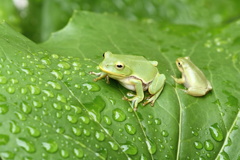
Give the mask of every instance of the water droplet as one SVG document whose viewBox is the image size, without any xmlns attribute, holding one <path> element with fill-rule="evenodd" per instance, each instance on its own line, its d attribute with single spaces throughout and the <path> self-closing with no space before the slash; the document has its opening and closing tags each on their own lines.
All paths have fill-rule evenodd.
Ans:
<svg viewBox="0 0 240 160">
<path fill-rule="evenodd" d="M 112 123 L 111 119 L 107 116 L 105 116 L 104 115 L 103 120 L 107 125 L 111 125 Z"/>
<path fill-rule="evenodd" d="M 8 111 L 8 106 L 6 104 L 2 104 L 1 106 L 0 104 L 0 114 L 6 114 Z"/>
<path fill-rule="evenodd" d="M 53 108 L 57 109 L 58 110 L 62 110 L 62 108 L 61 104 L 57 103 L 53 103 Z"/>
<path fill-rule="evenodd" d="M 10 124 L 10 132 L 14 134 L 20 133 L 21 132 L 21 128 L 15 123 L 17 122 L 11 121 Z"/>
<path fill-rule="evenodd" d="M 45 69 L 46 67 L 46 66 L 42 64 L 41 64 L 34 65 L 38 68 L 41 69 Z"/>
<path fill-rule="evenodd" d="M 57 100 L 63 103 L 66 103 L 67 102 L 67 98 L 63 95 L 62 94 L 58 94 L 57 96 Z"/>
<path fill-rule="evenodd" d="M 58 149 L 58 145 L 54 140 L 50 140 L 46 142 L 42 142 L 43 147 L 47 152 L 51 153 L 55 153 Z"/>
<path fill-rule="evenodd" d="M 82 134 L 82 130 L 80 128 L 72 127 L 72 129 L 73 133 L 77 136 L 80 136 Z"/>
<path fill-rule="evenodd" d="M 111 148 L 115 151 L 119 149 L 118 145 L 114 142 L 110 141 L 108 143 L 110 144 Z"/>
<path fill-rule="evenodd" d="M 117 108 L 112 111 L 112 116 L 115 121 L 121 122 L 125 120 L 126 119 L 126 115 L 125 114 L 121 109 Z"/>
<path fill-rule="evenodd" d="M 220 127 L 216 122 L 215 124 L 211 125 L 210 129 L 209 127 L 210 133 L 213 139 L 219 142 L 223 140 L 224 136 L 223 138 L 223 133 Z"/>
<path fill-rule="evenodd" d="M 24 121 L 26 120 L 26 116 L 21 113 L 17 112 L 15 114 L 19 120 Z"/>
<path fill-rule="evenodd" d="M 25 95 L 28 91 L 27 88 L 21 88 L 20 91 L 20 93 Z"/>
<path fill-rule="evenodd" d="M 197 149 L 202 149 L 203 148 L 203 144 L 201 142 L 197 141 L 194 142 L 194 147 Z"/>
<path fill-rule="evenodd" d="M 191 133 L 193 134 L 193 135 L 197 137 L 199 135 L 198 131 L 194 130 L 193 129 Z"/>
<path fill-rule="evenodd" d="M 147 139 L 146 142 L 148 149 L 148 150 L 150 154 L 154 154 L 156 152 L 157 148 L 156 144 L 151 140 L 149 139 Z"/>
<path fill-rule="evenodd" d="M 76 157 L 81 158 L 84 156 L 84 151 L 83 153 L 82 149 L 78 148 L 74 148 L 74 153 Z"/>
<path fill-rule="evenodd" d="M 1 158 L 4 159 L 14 159 L 15 155 L 15 154 L 9 151 L 1 151 L 0 154 Z"/>
<path fill-rule="evenodd" d="M 16 140 L 18 145 L 28 152 L 31 153 L 35 152 L 36 148 L 35 150 L 34 144 L 33 144 L 29 141 L 23 138 L 19 138 Z"/>
<path fill-rule="evenodd" d="M 63 75 L 60 71 L 54 70 L 50 73 L 55 76 L 56 79 L 61 80 L 63 79 Z"/>
<path fill-rule="evenodd" d="M 95 92 L 100 91 L 101 87 L 100 89 L 99 85 L 96 85 L 98 84 L 91 82 L 87 82 L 89 83 L 84 83 L 83 86 L 84 87 L 89 91 Z"/>
<path fill-rule="evenodd" d="M 224 151 L 223 150 L 220 154 L 219 158 L 217 159 L 220 160 L 230 160 L 229 155 Z"/>
<path fill-rule="evenodd" d="M 13 84 L 16 84 L 20 82 L 16 79 L 12 78 L 11 80 L 10 78 L 10 82 Z"/>
<path fill-rule="evenodd" d="M 82 111 L 82 109 L 78 106 L 71 105 L 71 106 L 74 110 L 76 114 L 80 114 Z"/>
<path fill-rule="evenodd" d="M 4 76 L 0 76 L 0 84 L 6 84 L 7 82 L 7 78 Z"/>
<path fill-rule="evenodd" d="M 6 97 L 1 94 L 0 95 L 0 102 L 6 102 L 7 101 Z"/>
<path fill-rule="evenodd" d="M 140 160 L 148 160 L 148 158 L 145 154 L 141 154 Z"/>
<path fill-rule="evenodd" d="M 45 89 L 47 90 L 42 90 L 43 93 L 47 95 L 46 96 L 50 97 L 51 98 L 55 97 L 54 96 L 54 93 L 50 90 L 49 90 Z"/>
<path fill-rule="evenodd" d="M 208 151 L 210 151 L 214 149 L 214 146 L 211 140 L 206 140 L 204 143 L 204 148 Z"/>
<path fill-rule="evenodd" d="M 66 62 L 59 62 L 58 65 L 59 68 L 66 69 L 70 69 L 72 67 Z"/>
<path fill-rule="evenodd" d="M 20 106 L 22 111 L 27 114 L 31 113 L 32 111 L 32 107 L 25 102 L 22 102 Z"/>
<path fill-rule="evenodd" d="M 41 134 L 41 133 L 37 128 L 33 127 L 26 127 L 28 128 L 28 132 L 31 136 L 35 137 L 39 137 Z"/>
<path fill-rule="evenodd" d="M 114 132 L 113 130 L 109 128 L 107 130 L 105 127 L 104 131 L 109 135 L 112 136 Z"/>
<path fill-rule="evenodd" d="M 95 133 L 95 138 L 99 141 L 103 141 L 105 139 L 105 135 L 101 132 L 97 131 Z"/>
<path fill-rule="evenodd" d="M 9 136 L 8 135 L 0 134 L 0 147 L 2 145 L 6 145 L 9 141 Z"/>
<path fill-rule="evenodd" d="M 41 62 L 46 65 L 50 65 L 51 63 L 51 62 L 48 57 L 45 57 L 41 59 Z"/>
<path fill-rule="evenodd" d="M 78 122 L 78 118 L 76 116 L 72 115 L 68 115 L 67 117 L 68 121 L 74 124 Z"/>
<path fill-rule="evenodd" d="M 30 91 L 31 94 L 35 95 L 39 95 L 41 92 L 41 90 L 38 86 L 34 85 L 29 85 L 28 87 Z"/>
<path fill-rule="evenodd" d="M 26 68 L 21 68 L 22 71 L 28 75 L 33 75 L 33 73 L 30 69 Z"/>
<path fill-rule="evenodd" d="M 61 90 L 62 88 L 60 84 L 56 82 L 52 81 L 48 81 L 47 84 L 48 84 L 54 89 Z"/>
<path fill-rule="evenodd" d="M 136 155 L 138 151 L 137 147 L 129 142 L 128 142 L 125 144 L 121 145 L 121 147 L 122 151 L 129 155 Z"/>
<path fill-rule="evenodd" d="M 170 134 L 165 130 L 163 130 L 162 132 L 162 136 L 166 137 Z"/>
<path fill-rule="evenodd" d="M 136 129 L 132 124 L 126 123 L 125 125 L 125 129 L 127 133 L 132 135 L 136 133 Z"/>
<path fill-rule="evenodd" d="M 11 86 L 7 87 L 7 91 L 10 95 L 11 94 L 15 93 L 15 88 Z"/>
<path fill-rule="evenodd" d="M 156 125 L 161 125 L 161 120 L 158 118 L 156 118 L 154 122 L 155 122 Z"/>
<path fill-rule="evenodd" d="M 42 107 L 42 103 L 39 101 L 33 101 L 33 106 L 37 108 L 41 108 Z"/>
<path fill-rule="evenodd" d="M 56 131 L 57 133 L 62 134 L 65 132 L 65 129 L 61 127 L 59 128 L 57 128 Z"/>
<path fill-rule="evenodd" d="M 57 59 L 60 57 L 56 54 L 52 54 L 52 56 L 51 54 L 52 58 Z"/>
<path fill-rule="evenodd" d="M 89 117 L 83 116 L 80 117 L 80 118 L 85 124 L 89 124 L 90 120 Z"/>
<path fill-rule="evenodd" d="M 70 157 L 69 156 L 69 152 L 65 150 L 62 149 L 60 152 L 61 156 L 64 158 Z"/>
<path fill-rule="evenodd" d="M 91 134 L 91 132 L 89 130 L 85 129 L 83 129 L 83 134 L 86 136 L 90 136 Z"/>
</svg>

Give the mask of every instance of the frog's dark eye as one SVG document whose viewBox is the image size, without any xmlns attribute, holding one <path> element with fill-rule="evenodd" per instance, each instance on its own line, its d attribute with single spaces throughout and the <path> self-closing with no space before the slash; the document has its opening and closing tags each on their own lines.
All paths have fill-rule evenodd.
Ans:
<svg viewBox="0 0 240 160">
<path fill-rule="evenodd" d="M 178 66 L 181 67 L 183 65 L 179 62 L 177 62 Z"/>
<path fill-rule="evenodd" d="M 121 63 L 118 63 L 114 66 L 118 69 L 123 69 L 124 67 L 125 66 Z"/>
<path fill-rule="evenodd" d="M 105 53 L 103 53 L 102 57 L 103 55 L 103 59 L 105 57 Z"/>
</svg>

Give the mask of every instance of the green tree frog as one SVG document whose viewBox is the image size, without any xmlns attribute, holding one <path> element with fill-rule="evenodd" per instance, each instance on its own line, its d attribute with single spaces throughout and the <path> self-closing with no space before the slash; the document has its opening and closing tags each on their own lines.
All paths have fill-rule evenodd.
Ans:
<svg viewBox="0 0 240 160">
<path fill-rule="evenodd" d="M 138 105 L 144 98 L 144 91 L 148 90 L 151 95 L 150 96 L 143 105 L 150 103 L 153 105 L 155 101 L 158 97 L 164 88 L 165 80 L 166 79 L 164 74 L 160 74 L 157 68 L 158 62 L 156 61 L 149 61 L 142 56 L 127 55 L 113 54 L 108 51 L 103 54 L 104 59 L 99 65 L 99 67 L 102 72 L 98 73 L 93 72 L 89 72 L 100 77 L 93 79 L 96 81 L 106 77 L 107 82 L 109 82 L 109 77 L 116 80 L 120 82 L 121 85 L 128 89 L 136 92 L 136 95 L 130 94 L 126 94 L 132 98 L 123 97 L 124 100 L 132 101 L 132 106 L 135 111 Z"/>
<path fill-rule="evenodd" d="M 176 83 L 183 84 L 188 89 L 183 91 L 190 95 L 195 96 L 204 96 L 208 91 L 212 90 L 212 87 L 210 83 L 206 78 L 202 71 L 196 66 L 193 64 L 189 57 L 181 57 L 176 60 L 176 64 L 180 72 L 182 72 L 182 78 L 176 78 L 172 76 Z"/>
</svg>

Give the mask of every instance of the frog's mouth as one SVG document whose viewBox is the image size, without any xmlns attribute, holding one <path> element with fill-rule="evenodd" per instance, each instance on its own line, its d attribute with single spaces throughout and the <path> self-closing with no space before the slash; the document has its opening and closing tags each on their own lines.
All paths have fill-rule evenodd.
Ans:
<svg viewBox="0 0 240 160">
<path fill-rule="evenodd" d="M 107 73 L 109 77 L 114 78 L 114 77 L 119 78 L 123 78 L 127 76 L 123 74 L 121 74 L 115 73 L 105 69 L 103 67 L 99 66 L 100 70 L 101 70 L 106 73 Z"/>
</svg>

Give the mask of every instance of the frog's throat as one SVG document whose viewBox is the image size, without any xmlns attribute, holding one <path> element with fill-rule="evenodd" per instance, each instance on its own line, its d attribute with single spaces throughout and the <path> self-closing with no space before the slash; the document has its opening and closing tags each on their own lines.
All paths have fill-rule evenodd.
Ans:
<svg viewBox="0 0 240 160">
<path fill-rule="evenodd" d="M 123 74 L 118 74 L 111 72 L 107 70 L 106 70 L 100 66 L 99 67 L 101 70 L 111 76 L 110 77 L 112 76 L 110 75 L 121 77 L 123 78 L 127 76 Z"/>
</svg>

